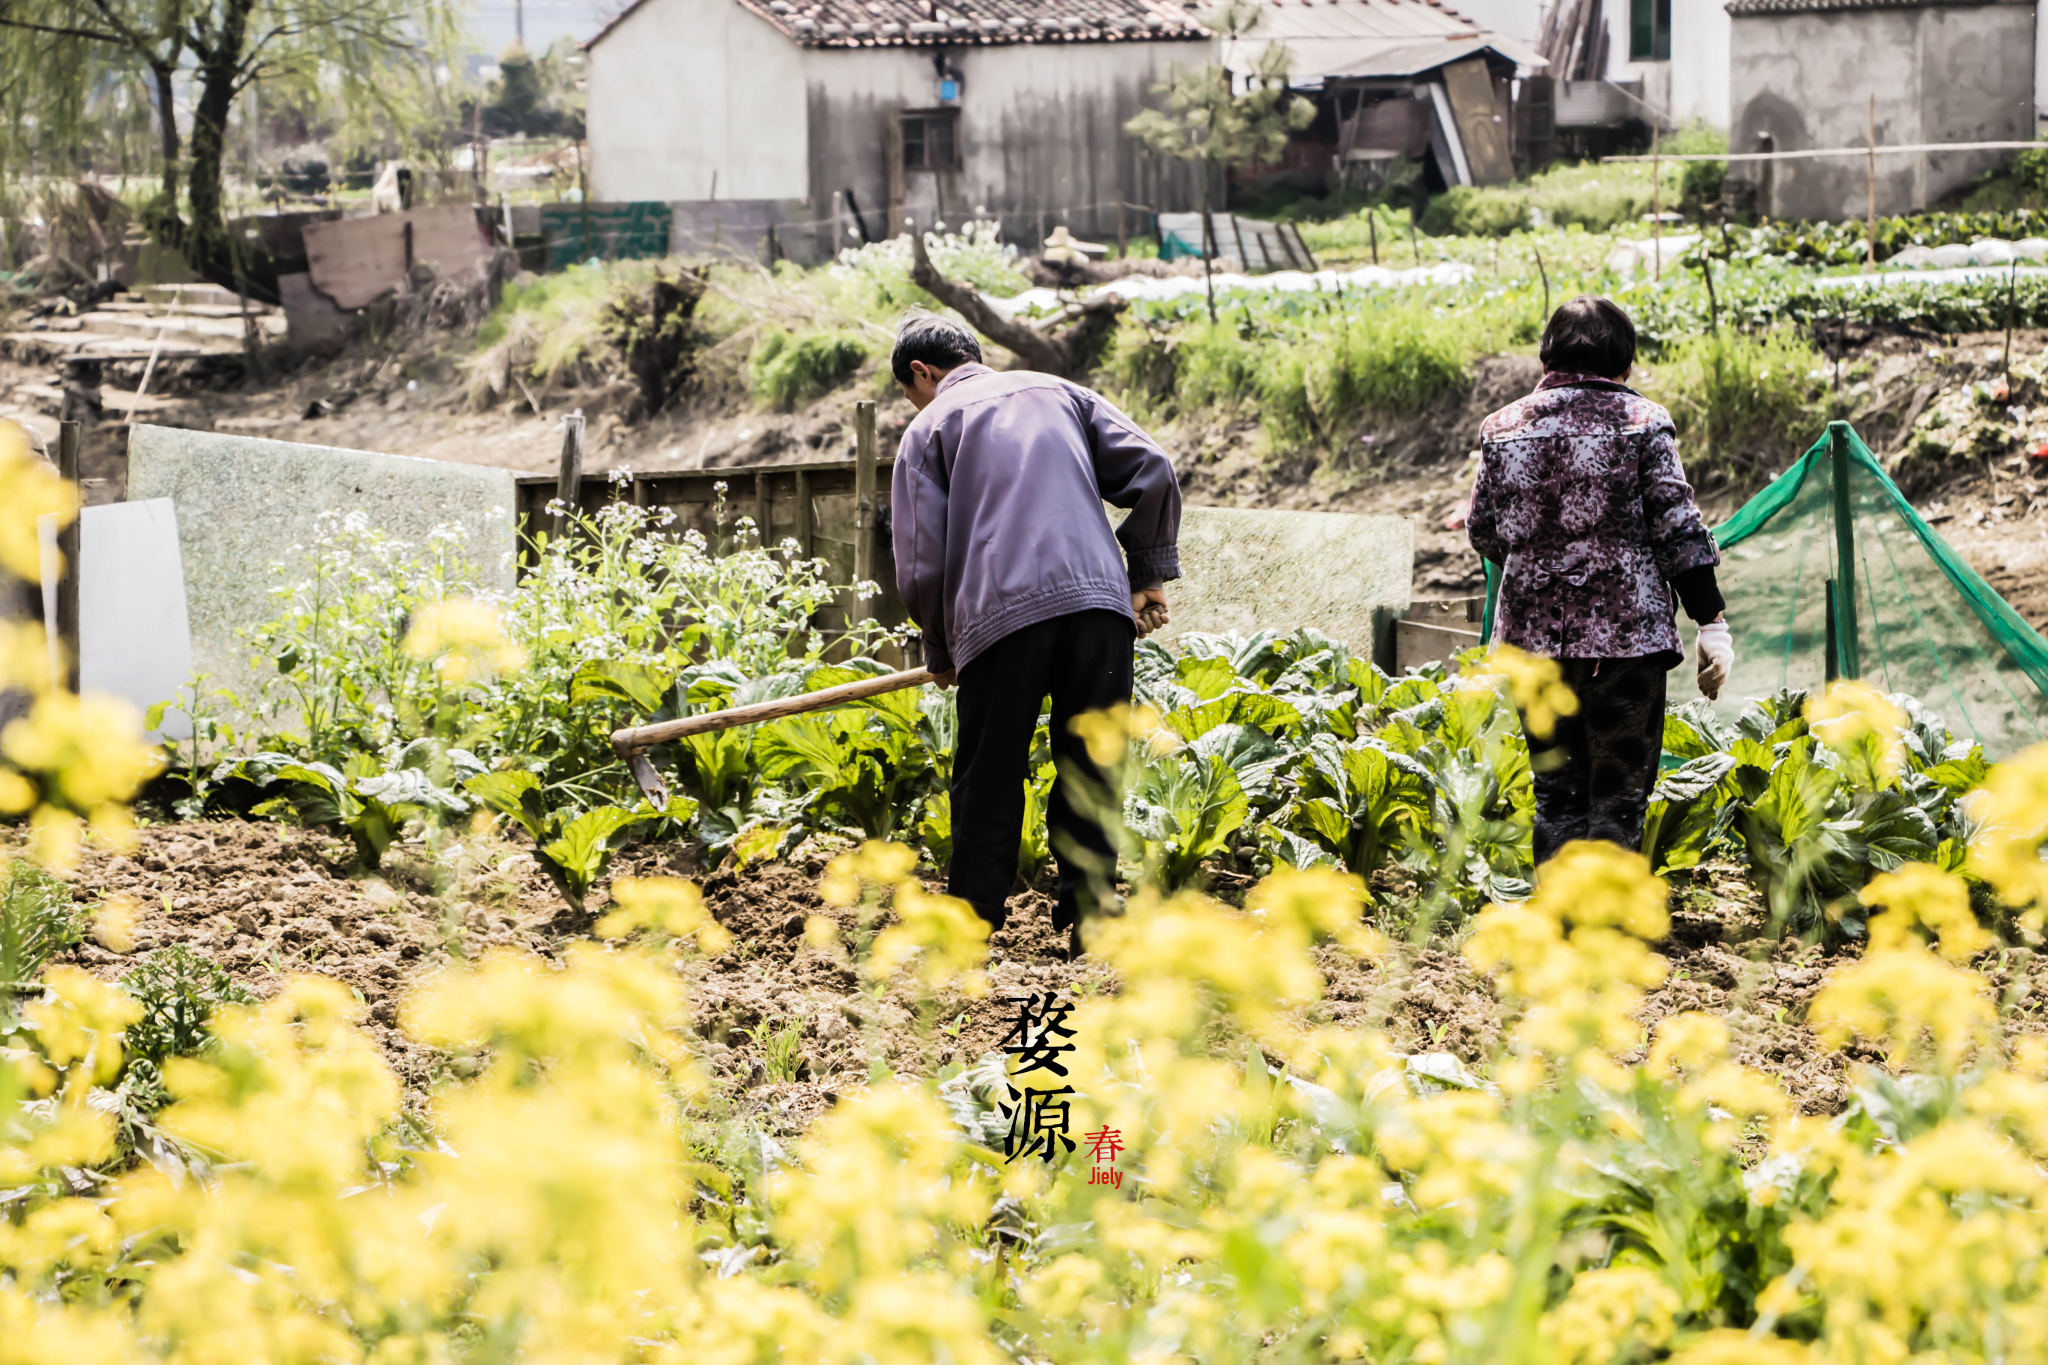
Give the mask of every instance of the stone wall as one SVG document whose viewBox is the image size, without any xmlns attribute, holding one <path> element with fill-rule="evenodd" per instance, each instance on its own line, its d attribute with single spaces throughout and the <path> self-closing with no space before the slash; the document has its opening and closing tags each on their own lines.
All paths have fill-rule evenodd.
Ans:
<svg viewBox="0 0 2048 1365">
<path fill-rule="evenodd" d="M 1870 135 L 1871 97 L 1875 95 L 1876 145 L 2025 140 L 2034 136 L 2035 7 L 2008 2 L 1964 6 L 1932 4 L 1863 8 L 1775 7 L 1767 12 L 1732 11 L 1730 60 L 1731 150 L 1757 151 L 1759 133 L 1769 132 L 1777 151 L 1867 146 Z M 1866 216 L 1870 190 L 1868 162 L 1861 157 L 1731 164 L 1730 179 L 1759 187 L 1759 208 L 1779 218 L 1853 220 Z M 1917 211 L 2011 158 L 2009 151 L 1879 155 L 1876 161 L 1876 213 L 1886 215 Z"/>
</svg>

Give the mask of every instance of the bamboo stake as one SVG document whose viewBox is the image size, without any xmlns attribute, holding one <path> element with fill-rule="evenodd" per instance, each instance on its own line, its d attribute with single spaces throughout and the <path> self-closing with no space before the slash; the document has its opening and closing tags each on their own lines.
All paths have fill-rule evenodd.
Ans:
<svg viewBox="0 0 2048 1365">
<path fill-rule="evenodd" d="M 1873 92 L 1869 98 L 1867 181 L 1867 249 L 1865 273 L 1875 270 L 1875 117 L 1874 113 L 1875 97 Z"/>
<path fill-rule="evenodd" d="M 580 497 L 585 421 L 581 410 L 577 409 L 563 418 L 563 442 L 559 460 L 556 500 L 563 507 L 550 518 L 552 538 L 559 540 L 580 513 Z"/>
<path fill-rule="evenodd" d="M 2016 278 L 2018 262 L 2015 258 L 2009 275 L 2003 360 L 2002 365 L 2008 402 L 2011 402 L 2011 358 L 2012 336 L 2014 326 Z"/>
<path fill-rule="evenodd" d="M 855 410 L 856 452 L 855 564 L 854 571 L 856 590 L 873 576 L 874 552 L 874 529 L 877 518 L 877 460 L 876 403 L 872 400 L 859 400 Z"/>
<path fill-rule="evenodd" d="M 1653 281 L 1661 283 L 1661 162 L 1660 131 L 1655 124 L 1653 115 L 1653 137 L 1652 156 L 1653 178 Z"/>
</svg>

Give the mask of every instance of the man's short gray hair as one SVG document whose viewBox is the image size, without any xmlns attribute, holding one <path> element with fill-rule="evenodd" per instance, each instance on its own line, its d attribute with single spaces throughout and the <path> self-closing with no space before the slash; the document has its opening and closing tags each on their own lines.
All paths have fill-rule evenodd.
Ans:
<svg viewBox="0 0 2048 1365">
<path fill-rule="evenodd" d="M 983 357 L 979 342 L 971 330 L 947 318 L 927 312 L 910 314 L 898 326 L 892 356 L 892 371 L 898 382 L 907 386 L 913 382 L 912 362 L 920 361 L 938 370 L 949 370 L 961 364 L 982 362 Z"/>
</svg>

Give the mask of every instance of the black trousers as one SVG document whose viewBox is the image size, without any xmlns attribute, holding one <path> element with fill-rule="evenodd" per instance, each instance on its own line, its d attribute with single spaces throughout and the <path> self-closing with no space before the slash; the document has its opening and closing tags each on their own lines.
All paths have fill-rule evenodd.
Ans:
<svg viewBox="0 0 2048 1365">
<path fill-rule="evenodd" d="M 1643 658 L 1559 661 L 1564 681 L 1578 697 L 1578 713 L 1558 720 L 1550 740 L 1529 739 L 1535 793 L 1534 856 L 1540 866 L 1572 839 L 1608 840 L 1633 850 L 1640 847 L 1648 801 L 1657 778 L 1662 741 L 1668 667 L 1663 655 Z"/>
<path fill-rule="evenodd" d="M 1059 889 L 1053 924 L 1069 929 L 1089 905 L 1088 863 L 1113 870 L 1113 849 L 1104 829 L 1076 807 L 1067 773 L 1072 771 L 1098 782 L 1101 776 L 1068 723 L 1079 714 L 1131 700 L 1135 628 L 1128 616 L 1107 610 L 1091 610 L 1053 618 L 1003 637 L 960 671 L 958 679 L 958 742 L 950 791 L 954 845 L 949 870 L 949 893 L 969 902 L 984 919 L 1000 928 L 1018 868 L 1030 748 L 1043 704 L 1050 696 L 1050 752 L 1059 771 L 1048 805 L 1050 843 L 1059 864 Z"/>
</svg>

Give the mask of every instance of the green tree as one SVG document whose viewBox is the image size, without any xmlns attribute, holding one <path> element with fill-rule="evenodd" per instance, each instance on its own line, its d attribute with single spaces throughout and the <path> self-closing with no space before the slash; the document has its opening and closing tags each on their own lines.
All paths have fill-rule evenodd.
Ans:
<svg viewBox="0 0 2048 1365">
<path fill-rule="evenodd" d="M 197 274 L 267 302 L 276 302 L 279 265 L 254 239 L 235 241 L 226 224 L 223 179 L 228 119 L 238 97 L 259 81 L 322 94 L 344 112 L 344 123 L 359 135 L 373 127 L 404 143 L 433 121 L 431 111 L 442 103 L 436 71 L 458 40 L 458 0 L 0 0 L 0 85 L 10 117 L 0 122 L 0 169 L 22 168 L 40 147 L 46 153 L 84 135 L 93 90 L 142 74 L 150 84 L 159 128 L 162 182 L 158 198 L 144 215 L 159 240 L 176 248 Z M 189 90 L 189 141 L 180 130 L 176 96 L 181 84 Z"/>
<path fill-rule="evenodd" d="M 1268 43 L 1245 75 L 1241 91 L 1226 66 L 1213 62 L 1197 69 L 1175 72 L 1155 88 L 1166 99 L 1167 109 L 1146 109 L 1126 124 L 1126 131 L 1159 153 L 1201 163 L 1205 282 L 1211 321 L 1216 321 L 1212 274 L 1216 245 L 1212 209 L 1215 183 L 1233 167 L 1279 159 L 1291 132 L 1304 127 L 1314 118 L 1314 104 L 1292 92 L 1287 84 L 1291 57 L 1279 44 Z M 1235 50 L 1246 46 L 1261 16 L 1255 5 L 1231 2 L 1205 16 L 1203 23 Z"/>
<path fill-rule="evenodd" d="M 487 130 L 497 134 L 534 131 L 536 115 L 544 108 L 545 92 L 536 61 L 521 44 L 515 42 L 498 58 L 499 76 L 493 85 L 485 113 Z"/>
<path fill-rule="evenodd" d="M 579 83 L 581 56 L 573 41 L 564 36 L 536 57 L 515 41 L 498 60 L 499 75 L 489 88 L 481 119 L 485 131 L 496 136 L 518 134 L 583 138 L 584 99 Z"/>
</svg>

